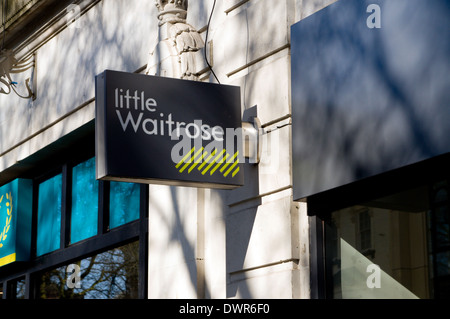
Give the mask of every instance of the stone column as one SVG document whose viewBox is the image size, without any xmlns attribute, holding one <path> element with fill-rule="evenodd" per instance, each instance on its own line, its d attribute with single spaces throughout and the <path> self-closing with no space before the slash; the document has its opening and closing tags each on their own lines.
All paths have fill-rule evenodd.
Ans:
<svg viewBox="0 0 450 319">
<path fill-rule="evenodd" d="M 188 5 L 186 0 L 156 0 L 156 5 L 159 11 L 159 40 L 154 50 L 150 53 L 150 57 L 147 66 L 146 74 L 193 80 L 198 80 L 201 73 L 205 71 L 206 67 L 203 50 L 204 48 L 204 42 L 200 34 L 196 29 L 186 22 L 187 10 Z"/>
</svg>

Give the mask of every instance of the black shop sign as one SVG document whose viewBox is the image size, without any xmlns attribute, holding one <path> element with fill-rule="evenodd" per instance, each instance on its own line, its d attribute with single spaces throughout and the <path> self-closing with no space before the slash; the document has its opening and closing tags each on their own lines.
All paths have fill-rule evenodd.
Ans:
<svg viewBox="0 0 450 319">
<path fill-rule="evenodd" d="M 106 180 L 186 186 L 193 186 L 230 189 L 243 185 L 243 151 L 241 130 L 240 87 L 199 82 L 107 70 L 96 77 L 96 163 L 97 179 Z"/>
</svg>

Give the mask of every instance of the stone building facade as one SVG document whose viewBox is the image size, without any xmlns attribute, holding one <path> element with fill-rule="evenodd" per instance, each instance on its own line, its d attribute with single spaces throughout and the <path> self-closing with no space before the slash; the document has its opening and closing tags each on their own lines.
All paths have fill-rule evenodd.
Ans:
<svg viewBox="0 0 450 319">
<path fill-rule="evenodd" d="M 316 228 L 306 200 L 293 200 L 291 26 L 336 2 L 332 0 L 157 0 L 59 0 L 5 1 L 2 8 L 5 13 L 0 34 L 2 53 L 0 108 L 0 186 L 8 185 L 17 179 L 32 180 L 32 221 L 30 260 L 0 267 L 3 298 L 39 298 L 38 290 L 45 284 L 44 277 L 50 269 L 62 269 L 81 260 L 92 261 L 91 256 L 137 241 L 139 258 L 135 293 L 126 295 L 137 298 L 260 298 L 307 299 L 316 297 L 312 267 L 320 263 L 311 241 Z M 256 116 L 261 123 L 261 162 L 246 164 L 244 186 L 232 190 L 156 185 L 140 185 L 138 217 L 113 229 L 106 207 L 112 208 L 113 184 L 106 183 L 98 185 L 99 221 L 95 220 L 96 230 L 77 242 L 73 241 L 77 165 L 95 156 L 95 77 L 106 69 L 157 76 L 238 86 L 241 90 L 241 109 L 243 122 Z M 39 253 L 41 202 L 48 179 L 61 173 L 62 199 L 56 248 Z M 12 67 L 6 67 L 6 61 L 16 64 L 16 74 Z M 17 61 L 30 63 L 23 71 Z M 16 60 L 6 59 L 6 52 L 10 52 Z M 133 281 L 127 277 L 125 287 Z"/>
<path fill-rule="evenodd" d="M 33 57 L 37 62 L 25 77 L 32 76 L 30 84 L 35 89 L 34 98 L 24 99 L 13 93 L 1 95 L 1 142 L 1 184 L 6 183 L 27 171 L 23 161 L 94 120 L 95 98 L 95 76 L 106 69 L 141 73 L 234 85 L 241 87 L 243 117 L 256 114 L 261 121 L 265 148 L 259 165 L 252 165 L 246 171 L 245 186 L 231 191 L 149 185 L 148 216 L 148 298 L 309 298 L 308 221 L 303 203 L 292 202 L 292 191 L 290 153 L 290 25 L 331 3 L 333 1 L 263 0 L 239 1 L 235 0 L 217 1 L 213 12 L 213 1 L 93 1 L 64 1 L 57 5 L 53 1 L 15 2 L 7 1 L 12 18 L 7 21 L 5 47 L 12 50 L 19 59 Z M 207 58 L 217 78 L 215 79 L 205 60 L 205 49 Z"/>
</svg>

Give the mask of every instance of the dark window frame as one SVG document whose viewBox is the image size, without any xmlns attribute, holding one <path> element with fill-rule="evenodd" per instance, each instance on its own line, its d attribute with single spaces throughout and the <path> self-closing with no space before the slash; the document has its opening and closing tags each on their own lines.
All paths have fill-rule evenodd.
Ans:
<svg viewBox="0 0 450 319">
<path fill-rule="evenodd" d="M 80 260 L 135 241 L 139 241 L 139 282 L 138 293 L 139 299 L 147 299 L 148 275 L 148 213 L 149 189 L 147 184 L 140 184 L 140 195 L 139 218 L 133 221 L 109 230 L 109 181 L 99 181 L 99 187 L 98 228 L 97 235 L 72 244 L 70 244 L 70 220 L 72 185 L 71 180 L 72 168 L 76 165 L 95 156 L 94 129 L 93 121 L 76 131 L 64 140 L 69 141 L 69 145 L 63 142 L 44 150 L 37 156 L 38 160 L 34 164 L 32 169 L 26 170 L 19 169 L 20 174 L 16 174 L 15 178 L 33 178 L 32 239 L 30 257 L 30 261 L 24 262 L 17 262 L 0 268 L 0 283 L 3 287 L 3 299 L 15 299 L 14 283 L 17 279 L 25 277 L 25 299 L 35 299 L 37 296 L 36 292 L 39 275 L 46 271 L 75 262 Z M 41 256 L 36 256 L 37 214 L 38 187 L 40 183 L 62 172 L 61 225 L 60 248 Z M 79 140 L 74 137 L 81 132 Z M 48 159 L 51 165 L 45 163 Z"/>
<path fill-rule="evenodd" d="M 331 231 L 328 226 L 333 211 L 392 194 L 404 190 L 426 185 L 431 189 L 433 184 L 444 180 L 450 181 L 450 152 L 418 163 L 397 169 L 314 195 L 307 198 L 307 206 L 310 229 L 310 283 L 312 299 L 332 299 L 333 281 L 326 279 L 331 277 L 331 260 L 327 260 L 327 244 L 331 239 Z M 434 297 L 439 299 L 439 294 Z"/>
</svg>

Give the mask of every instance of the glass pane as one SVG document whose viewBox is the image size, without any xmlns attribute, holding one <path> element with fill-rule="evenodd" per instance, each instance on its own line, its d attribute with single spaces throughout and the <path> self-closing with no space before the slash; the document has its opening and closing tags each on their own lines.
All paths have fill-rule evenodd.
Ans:
<svg viewBox="0 0 450 319">
<path fill-rule="evenodd" d="M 435 208 L 436 222 L 436 244 L 437 248 L 448 247 L 450 244 L 450 225 L 449 216 L 450 214 L 448 206 L 439 206 Z"/>
<path fill-rule="evenodd" d="M 38 298 L 43 299 L 134 299 L 138 298 L 138 288 L 139 242 L 134 242 L 79 261 L 71 265 L 71 268 L 64 266 L 45 273 L 41 276 L 38 291 Z"/>
<path fill-rule="evenodd" d="M 62 174 L 60 174 L 44 182 L 39 185 L 38 202 L 37 239 L 36 253 L 38 257 L 46 253 L 56 250 L 60 248 L 61 213 Z"/>
<path fill-rule="evenodd" d="M 117 182 L 110 182 L 110 228 L 114 228 L 135 220 L 139 219 L 140 189 L 140 184 Z"/>
<path fill-rule="evenodd" d="M 436 192 L 435 197 L 434 199 L 436 203 L 443 202 L 447 200 L 448 200 L 448 196 L 447 191 L 445 188 L 441 188 Z"/>
<path fill-rule="evenodd" d="M 360 249 L 363 250 L 370 249 L 371 247 L 371 222 L 369 212 L 366 210 L 359 214 L 360 240 Z"/>
<path fill-rule="evenodd" d="M 95 177 L 95 157 L 89 160 L 80 164 L 73 168 L 72 173 L 72 199 L 71 222 L 71 244 L 93 236 L 97 235 L 98 217 L 98 182 Z"/>
<path fill-rule="evenodd" d="M 433 284 L 430 274 L 428 233 L 427 214 L 429 207 L 427 188 L 421 188 L 396 194 L 359 205 L 350 207 L 333 212 L 331 218 L 327 223 L 327 266 L 329 270 L 327 277 L 333 284 L 332 294 L 333 298 L 343 298 L 350 299 L 361 298 L 404 299 L 431 298 L 430 288 Z M 338 241 L 328 239 L 332 232 L 337 232 Z M 358 226 L 363 232 L 359 234 L 361 245 L 358 245 Z M 447 268 L 447 260 L 442 256 L 442 262 Z M 365 228 L 370 230 L 366 237 Z M 369 247 L 362 242 L 370 242 Z M 365 214 L 358 213 L 365 210 Z"/>
<path fill-rule="evenodd" d="M 18 279 L 15 283 L 15 299 L 25 299 L 25 292 L 26 282 L 24 277 L 20 279 Z"/>
<path fill-rule="evenodd" d="M 444 251 L 446 252 L 438 253 L 436 257 L 437 276 L 450 276 L 450 251 Z"/>
</svg>

